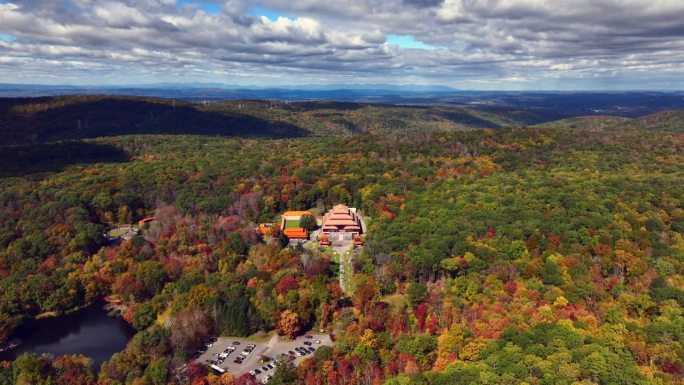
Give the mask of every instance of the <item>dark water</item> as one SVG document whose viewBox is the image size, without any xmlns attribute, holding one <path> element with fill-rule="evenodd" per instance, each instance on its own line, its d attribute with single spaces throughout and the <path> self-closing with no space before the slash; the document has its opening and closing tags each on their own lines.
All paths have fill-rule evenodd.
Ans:
<svg viewBox="0 0 684 385">
<path fill-rule="evenodd" d="M 107 360 L 115 353 L 122 351 L 135 332 L 126 322 L 119 318 L 110 317 L 101 305 L 89 307 L 77 312 L 57 317 L 37 320 L 14 336 L 24 341 L 22 345 L 9 351 L 0 352 L 0 360 L 12 360 L 24 352 L 49 353 L 54 355 L 73 354 L 80 354 L 93 359 L 95 371 L 99 370 L 101 363 Z"/>
</svg>

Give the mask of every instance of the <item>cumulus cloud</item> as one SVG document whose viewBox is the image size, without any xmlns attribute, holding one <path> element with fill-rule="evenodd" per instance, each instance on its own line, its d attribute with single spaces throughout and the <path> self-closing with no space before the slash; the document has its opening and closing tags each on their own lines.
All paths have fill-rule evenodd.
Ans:
<svg viewBox="0 0 684 385">
<path fill-rule="evenodd" d="M 347 0 L 343 2 L 325 2 L 318 0 L 225 0 L 212 2 L 219 13 L 204 7 L 207 2 L 177 2 L 173 0 L 66 0 L 62 1 L 18 0 L 0 2 L 0 34 L 13 37 L 0 40 L 0 82 L 45 82 L 112 83 L 168 81 L 182 82 L 205 81 L 248 84 L 301 83 L 405 83 L 446 84 L 458 87 L 477 88 L 489 83 L 505 87 L 547 88 L 567 83 L 589 88 L 593 82 L 604 87 L 623 82 L 651 89 L 653 79 L 675 87 L 684 88 L 684 2 L 677 0 L 580 0 L 563 2 L 547 0 Z M 387 36 L 408 36 L 436 49 L 429 50 L 387 43 Z M 264 17 L 250 10 L 256 5 L 282 17 Z"/>
</svg>

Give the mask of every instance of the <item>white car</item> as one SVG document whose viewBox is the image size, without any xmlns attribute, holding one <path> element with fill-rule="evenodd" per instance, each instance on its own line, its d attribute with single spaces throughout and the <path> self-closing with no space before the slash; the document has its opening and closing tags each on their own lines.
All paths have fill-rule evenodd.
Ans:
<svg viewBox="0 0 684 385">
<path fill-rule="evenodd" d="M 261 383 L 263 384 L 267 384 L 272 378 L 272 376 L 270 375 L 268 375 L 262 379 Z"/>
<path fill-rule="evenodd" d="M 321 344 L 321 340 L 316 340 L 315 343 L 317 344 Z"/>
</svg>

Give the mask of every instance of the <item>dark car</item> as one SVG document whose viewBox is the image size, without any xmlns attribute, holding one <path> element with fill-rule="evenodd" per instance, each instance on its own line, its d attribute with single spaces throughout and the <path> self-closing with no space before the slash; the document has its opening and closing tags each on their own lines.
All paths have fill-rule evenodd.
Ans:
<svg viewBox="0 0 684 385">
<path fill-rule="evenodd" d="M 313 336 L 309 335 L 306 335 L 305 338 L 309 339 L 313 339 Z"/>
<path fill-rule="evenodd" d="M 302 343 L 305 345 L 310 346 L 312 345 L 312 342 L 306 341 Z"/>
<path fill-rule="evenodd" d="M 287 354 L 291 355 L 295 355 L 295 352 L 291 350 L 287 352 L 289 353 Z"/>
<path fill-rule="evenodd" d="M 232 344 L 232 345 L 236 345 L 236 346 L 241 344 L 241 343 L 237 341 L 233 341 Z"/>
<path fill-rule="evenodd" d="M 264 372 L 269 370 L 269 368 L 265 366 L 264 366 L 261 368 Z"/>
<path fill-rule="evenodd" d="M 239 365 L 240 364 L 242 363 L 242 360 L 237 359 L 236 358 L 233 362 Z"/>
<path fill-rule="evenodd" d="M 259 369 L 255 369 L 254 371 L 257 375 L 263 372 Z"/>
<path fill-rule="evenodd" d="M 269 363 L 270 364 L 265 365 L 270 369 L 272 369 L 275 367 L 273 365 Z"/>
<path fill-rule="evenodd" d="M 310 347 L 308 348 L 309 352 L 313 353 L 316 349 L 314 347 Z"/>
</svg>

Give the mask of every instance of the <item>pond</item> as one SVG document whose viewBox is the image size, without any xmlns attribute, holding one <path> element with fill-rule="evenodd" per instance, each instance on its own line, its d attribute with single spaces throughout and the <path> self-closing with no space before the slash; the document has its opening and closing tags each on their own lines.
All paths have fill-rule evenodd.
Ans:
<svg viewBox="0 0 684 385">
<path fill-rule="evenodd" d="M 100 365 L 114 354 L 123 350 L 131 337 L 135 334 L 135 330 L 120 318 L 109 316 L 101 304 L 92 306 L 76 312 L 56 317 L 37 320 L 19 331 L 15 337 L 22 340 L 23 344 L 11 350 L 0 352 L 0 360 L 12 360 L 21 354 L 27 352 L 33 352 L 38 354 L 49 353 L 54 355 L 73 354 L 80 354 L 91 358 L 94 363 L 94 370 L 99 371 Z"/>
</svg>

